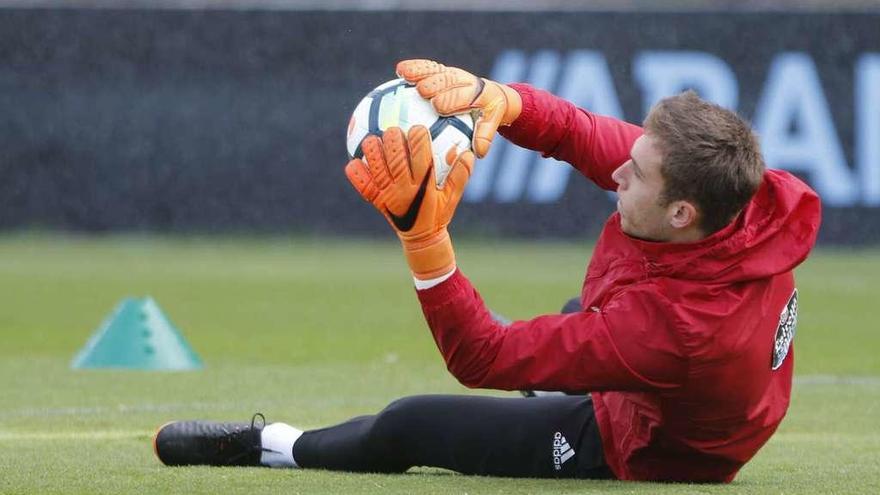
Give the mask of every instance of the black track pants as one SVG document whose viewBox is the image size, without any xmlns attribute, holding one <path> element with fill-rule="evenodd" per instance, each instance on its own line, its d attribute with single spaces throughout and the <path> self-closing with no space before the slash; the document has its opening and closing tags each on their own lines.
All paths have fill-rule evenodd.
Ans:
<svg viewBox="0 0 880 495">
<path fill-rule="evenodd" d="M 305 432 L 294 445 L 294 458 L 301 467 L 364 472 L 402 472 L 413 466 L 440 467 L 467 474 L 519 477 L 608 478 L 611 474 L 605 463 L 590 396 L 568 396 L 524 398 L 506 398 L 448 395 L 422 395 L 403 398 L 392 403 L 377 415 L 359 417 L 335 426 Z"/>
</svg>

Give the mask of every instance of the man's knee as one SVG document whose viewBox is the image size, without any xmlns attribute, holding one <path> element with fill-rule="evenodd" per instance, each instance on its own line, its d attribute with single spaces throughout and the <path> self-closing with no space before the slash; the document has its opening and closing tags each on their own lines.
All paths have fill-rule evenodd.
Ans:
<svg viewBox="0 0 880 495">
<path fill-rule="evenodd" d="M 422 401 L 419 396 L 411 396 L 398 399 L 392 402 L 376 415 L 370 430 L 371 443 L 392 449 L 397 448 L 399 443 L 405 444 L 406 435 L 416 427 L 420 416 L 419 405 Z"/>
<path fill-rule="evenodd" d="M 579 297 L 575 297 L 566 302 L 562 308 L 561 313 L 565 314 L 570 313 L 574 313 L 582 311 L 582 308 Z"/>
<path fill-rule="evenodd" d="M 413 432 L 413 422 L 418 414 L 414 407 L 416 397 L 406 397 L 392 402 L 377 414 L 369 418 L 368 422 L 364 424 L 358 444 L 365 457 L 362 464 L 353 469 L 356 471 L 362 471 L 388 473 L 404 472 L 414 464 L 410 454 Z"/>
</svg>

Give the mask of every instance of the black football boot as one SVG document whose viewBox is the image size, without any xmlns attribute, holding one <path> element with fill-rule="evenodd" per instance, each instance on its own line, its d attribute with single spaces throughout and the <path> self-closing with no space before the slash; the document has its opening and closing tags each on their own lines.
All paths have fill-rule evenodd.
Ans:
<svg viewBox="0 0 880 495">
<path fill-rule="evenodd" d="M 188 421 L 170 422 L 159 428 L 153 440 L 154 451 L 161 462 L 169 466 L 202 465 L 221 466 L 259 466 L 262 452 L 261 441 L 261 433 L 265 423 L 265 417 L 257 412 L 249 423 L 221 423 L 206 421 Z M 262 425 L 256 422 L 258 417 L 262 419 Z"/>
</svg>

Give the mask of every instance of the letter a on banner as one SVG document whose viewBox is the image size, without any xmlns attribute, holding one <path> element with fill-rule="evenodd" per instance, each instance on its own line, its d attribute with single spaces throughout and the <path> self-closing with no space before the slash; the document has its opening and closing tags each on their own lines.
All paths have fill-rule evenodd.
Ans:
<svg viewBox="0 0 880 495">
<path fill-rule="evenodd" d="M 526 185 L 529 181 L 529 174 L 532 164 L 538 159 L 538 155 L 533 151 L 511 145 L 505 141 L 506 147 L 501 167 L 497 167 L 498 173 L 495 178 L 494 196 L 497 201 L 501 203 L 516 202 L 522 198 Z M 528 72 L 527 81 L 535 87 L 553 92 L 560 70 L 560 55 L 557 51 L 545 50 L 536 53 L 532 58 L 531 64 Z"/>
<path fill-rule="evenodd" d="M 880 54 L 872 53 L 863 55 L 858 61 L 856 69 L 855 108 L 856 116 L 856 157 L 862 190 L 862 203 L 868 206 L 880 206 Z"/>
<path fill-rule="evenodd" d="M 705 99 L 729 109 L 736 109 L 738 101 L 738 84 L 735 74 L 725 61 L 709 53 L 694 51 L 646 51 L 639 54 L 634 61 L 634 73 L 643 92 L 643 102 L 645 115 L 660 99 L 682 92 L 687 89 L 694 89 Z"/>
<path fill-rule="evenodd" d="M 777 56 L 772 62 L 765 88 L 756 108 L 755 122 L 768 166 L 810 173 L 810 180 L 826 204 L 834 206 L 851 206 L 857 201 L 857 191 L 852 174 L 848 168 L 820 82 L 812 59 L 805 53 L 785 53 Z"/>
<path fill-rule="evenodd" d="M 623 114 L 607 62 L 602 52 L 589 50 L 576 50 L 569 53 L 566 58 L 558 91 L 558 95 L 578 106 L 599 114 L 622 119 Z M 556 201 L 564 194 L 572 167 L 554 160 L 537 160 L 536 167 L 529 183 L 528 198 L 531 203 L 548 203 Z"/>
<path fill-rule="evenodd" d="M 463 198 L 465 202 L 479 202 L 484 200 L 490 192 L 497 170 L 504 161 L 507 150 L 512 147 L 508 141 L 497 136 L 487 156 L 480 160 L 476 166 L 465 190 Z M 489 78 L 502 83 L 508 83 L 523 80 L 526 74 L 528 59 L 525 53 L 520 50 L 508 50 L 499 54 Z"/>
<path fill-rule="evenodd" d="M 504 83 L 523 80 L 538 88 L 552 91 L 558 86 L 557 93 L 574 104 L 600 114 L 622 118 L 622 111 L 606 60 L 600 51 L 574 50 L 563 58 L 557 51 L 543 50 L 528 58 L 521 50 L 510 50 L 499 55 L 490 78 Z M 542 159 L 532 151 L 516 147 L 504 140 L 496 140 L 489 154 L 477 166 L 465 192 L 464 199 L 469 202 L 478 202 L 486 199 L 491 193 L 495 200 L 501 203 L 516 202 L 524 198 L 533 203 L 551 203 L 560 199 L 565 191 L 572 168 L 551 159 Z"/>
</svg>

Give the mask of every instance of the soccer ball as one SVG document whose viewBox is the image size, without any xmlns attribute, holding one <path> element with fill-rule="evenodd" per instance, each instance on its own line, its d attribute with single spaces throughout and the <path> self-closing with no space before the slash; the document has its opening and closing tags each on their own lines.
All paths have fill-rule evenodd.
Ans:
<svg viewBox="0 0 880 495">
<path fill-rule="evenodd" d="M 402 79 L 395 79 L 379 86 L 362 99 L 353 112 L 348 126 L 347 139 L 347 148 L 349 156 L 353 158 L 363 158 L 361 143 L 366 136 L 371 134 L 379 136 L 389 127 L 400 127 L 405 134 L 411 126 L 422 125 L 429 129 L 432 140 L 432 150 L 436 183 L 438 187 L 442 186 L 450 169 L 445 160 L 446 154 L 452 146 L 456 147 L 457 153 L 470 149 L 473 134 L 474 122 L 471 114 L 463 114 L 447 117 L 443 117 L 437 114 L 430 103 L 419 95 L 415 86 Z"/>
</svg>

